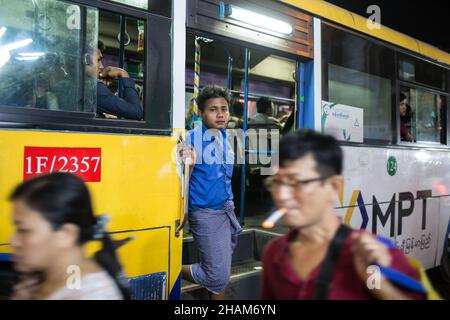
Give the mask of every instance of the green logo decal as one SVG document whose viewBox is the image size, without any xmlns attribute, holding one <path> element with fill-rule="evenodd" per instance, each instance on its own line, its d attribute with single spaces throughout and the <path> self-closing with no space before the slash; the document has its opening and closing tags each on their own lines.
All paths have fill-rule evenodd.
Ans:
<svg viewBox="0 0 450 320">
<path fill-rule="evenodd" d="M 394 156 L 390 156 L 388 159 L 387 164 L 387 171 L 390 176 L 394 176 L 396 174 L 397 170 L 397 162 L 395 157 Z"/>
</svg>

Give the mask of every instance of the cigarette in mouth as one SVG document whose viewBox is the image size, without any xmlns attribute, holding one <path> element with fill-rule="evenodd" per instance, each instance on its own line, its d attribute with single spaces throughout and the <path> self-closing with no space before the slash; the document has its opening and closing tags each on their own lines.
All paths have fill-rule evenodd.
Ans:
<svg viewBox="0 0 450 320">
<path fill-rule="evenodd" d="M 262 223 L 262 227 L 265 228 L 273 228 L 277 222 L 287 211 L 287 209 L 286 208 L 282 208 L 280 209 L 275 211 Z"/>
</svg>

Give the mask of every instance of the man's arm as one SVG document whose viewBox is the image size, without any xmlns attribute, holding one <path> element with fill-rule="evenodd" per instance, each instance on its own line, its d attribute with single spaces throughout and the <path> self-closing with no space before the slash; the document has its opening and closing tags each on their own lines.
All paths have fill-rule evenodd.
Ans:
<svg viewBox="0 0 450 320">
<path fill-rule="evenodd" d="M 128 73 L 124 70 L 119 68 L 108 67 L 103 70 L 101 76 L 108 78 L 115 78 L 117 77 L 122 78 L 122 82 L 124 91 L 123 99 L 114 95 L 104 83 L 98 81 L 97 88 L 97 111 L 113 114 L 125 118 L 135 120 L 141 120 L 143 117 L 143 111 L 140 104 L 140 99 L 138 93 L 135 88 L 135 81 L 129 77 Z"/>
<path fill-rule="evenodd" d="M 400 271 L 404 272 L 406 271 L 401 269 L 407 269 L 406 257 L 398 254 L 393 250 L 389 250 L 385 245 L 380 242 L 372 235 L 364 232 L 360 233 L 355 232 L 351 235 L 352 239 L 352 247 L 355 269 L 360 279 L 366 284 L 370 275 L 367 271 L 370 265 L 377 264 L 388 267 L 401 267 Z M 377 299 L 394 300 L 424 299 L 422 295 L 400 289 L 383 276 L 380 278 L 380 288 L 369 290 Z M 403 258 L 405 262 L 399 265 L 399 260 L 402 260 Z M 413 276 L 414 271 L 413 270 L 409 276 Z"/>
</svg>

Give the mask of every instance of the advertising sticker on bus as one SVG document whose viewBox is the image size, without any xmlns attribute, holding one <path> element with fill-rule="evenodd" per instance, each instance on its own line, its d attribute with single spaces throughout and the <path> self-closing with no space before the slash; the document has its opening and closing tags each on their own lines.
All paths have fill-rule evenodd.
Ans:
<svg viewBox="0 0 450 320">
<path fill-rule="evenodd" d="M 67 172 L 72 173 L 82 178 L 87 182 L 101 182 L 101 148 L 75 148 L 53 147 L 38 147 L 24 146 L 24 159 L 23 176 L 24 180 L 46 173 L 59 172 Z"/>
</svg>

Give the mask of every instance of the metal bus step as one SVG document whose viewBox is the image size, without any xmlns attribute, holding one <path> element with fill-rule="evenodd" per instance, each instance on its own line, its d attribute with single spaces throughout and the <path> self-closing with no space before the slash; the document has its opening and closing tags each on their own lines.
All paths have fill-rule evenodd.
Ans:
<svg viewBox="0 0 450 320">
<path fill-rule="evenodd" d="M 261 286 L 262 266 L 261 259 L 263 250 L 268 241 L 275 237 L 279 236 L 279 234 L 257 229 L 246 229 L 239 235 L 237 245 L 233 254 L 230 282 L 225 291 L 225 299 L 230 300 L 256 300 L 260 299 Z M 206 289 L 197 284 L 182 280 L 181 297 L 182 300 L 201 300 L 208 299 L 208 293 Z M 198 255 L 196 246 L 192 236 L 186 236 L 183 240 L 183 264 L 192 264 L 198 262 Z"/>
<path fill-rule="evenodd" d="M 244 229 L 238 237 L 238 242 L 233 254 L 232 263 L 251 259 L 260 261 L 264 247 L 268 241 L 275 237 L 280 236 L 280 234 L 257 229 Z M 183 265 L 192 264 L 198 262 L 198 252 L 193 237 L 188 235 L 183 238 L 183 248 L 182 259 Z"/>
<path fill-rule="evenodd" d="M 230 281 L 225 291 L 225 299 L 230 300 L 256 300 L 260 299 L 261 283 L 262 270 L 261 261 L 253 260 L 248 260 L 246 261 L 242 261 L 232 265 Z M 197 284 L 182 280 L 181 297 L 182 300 L 208 300 L 208 293 L 206 289 Z"/>
</svg>

